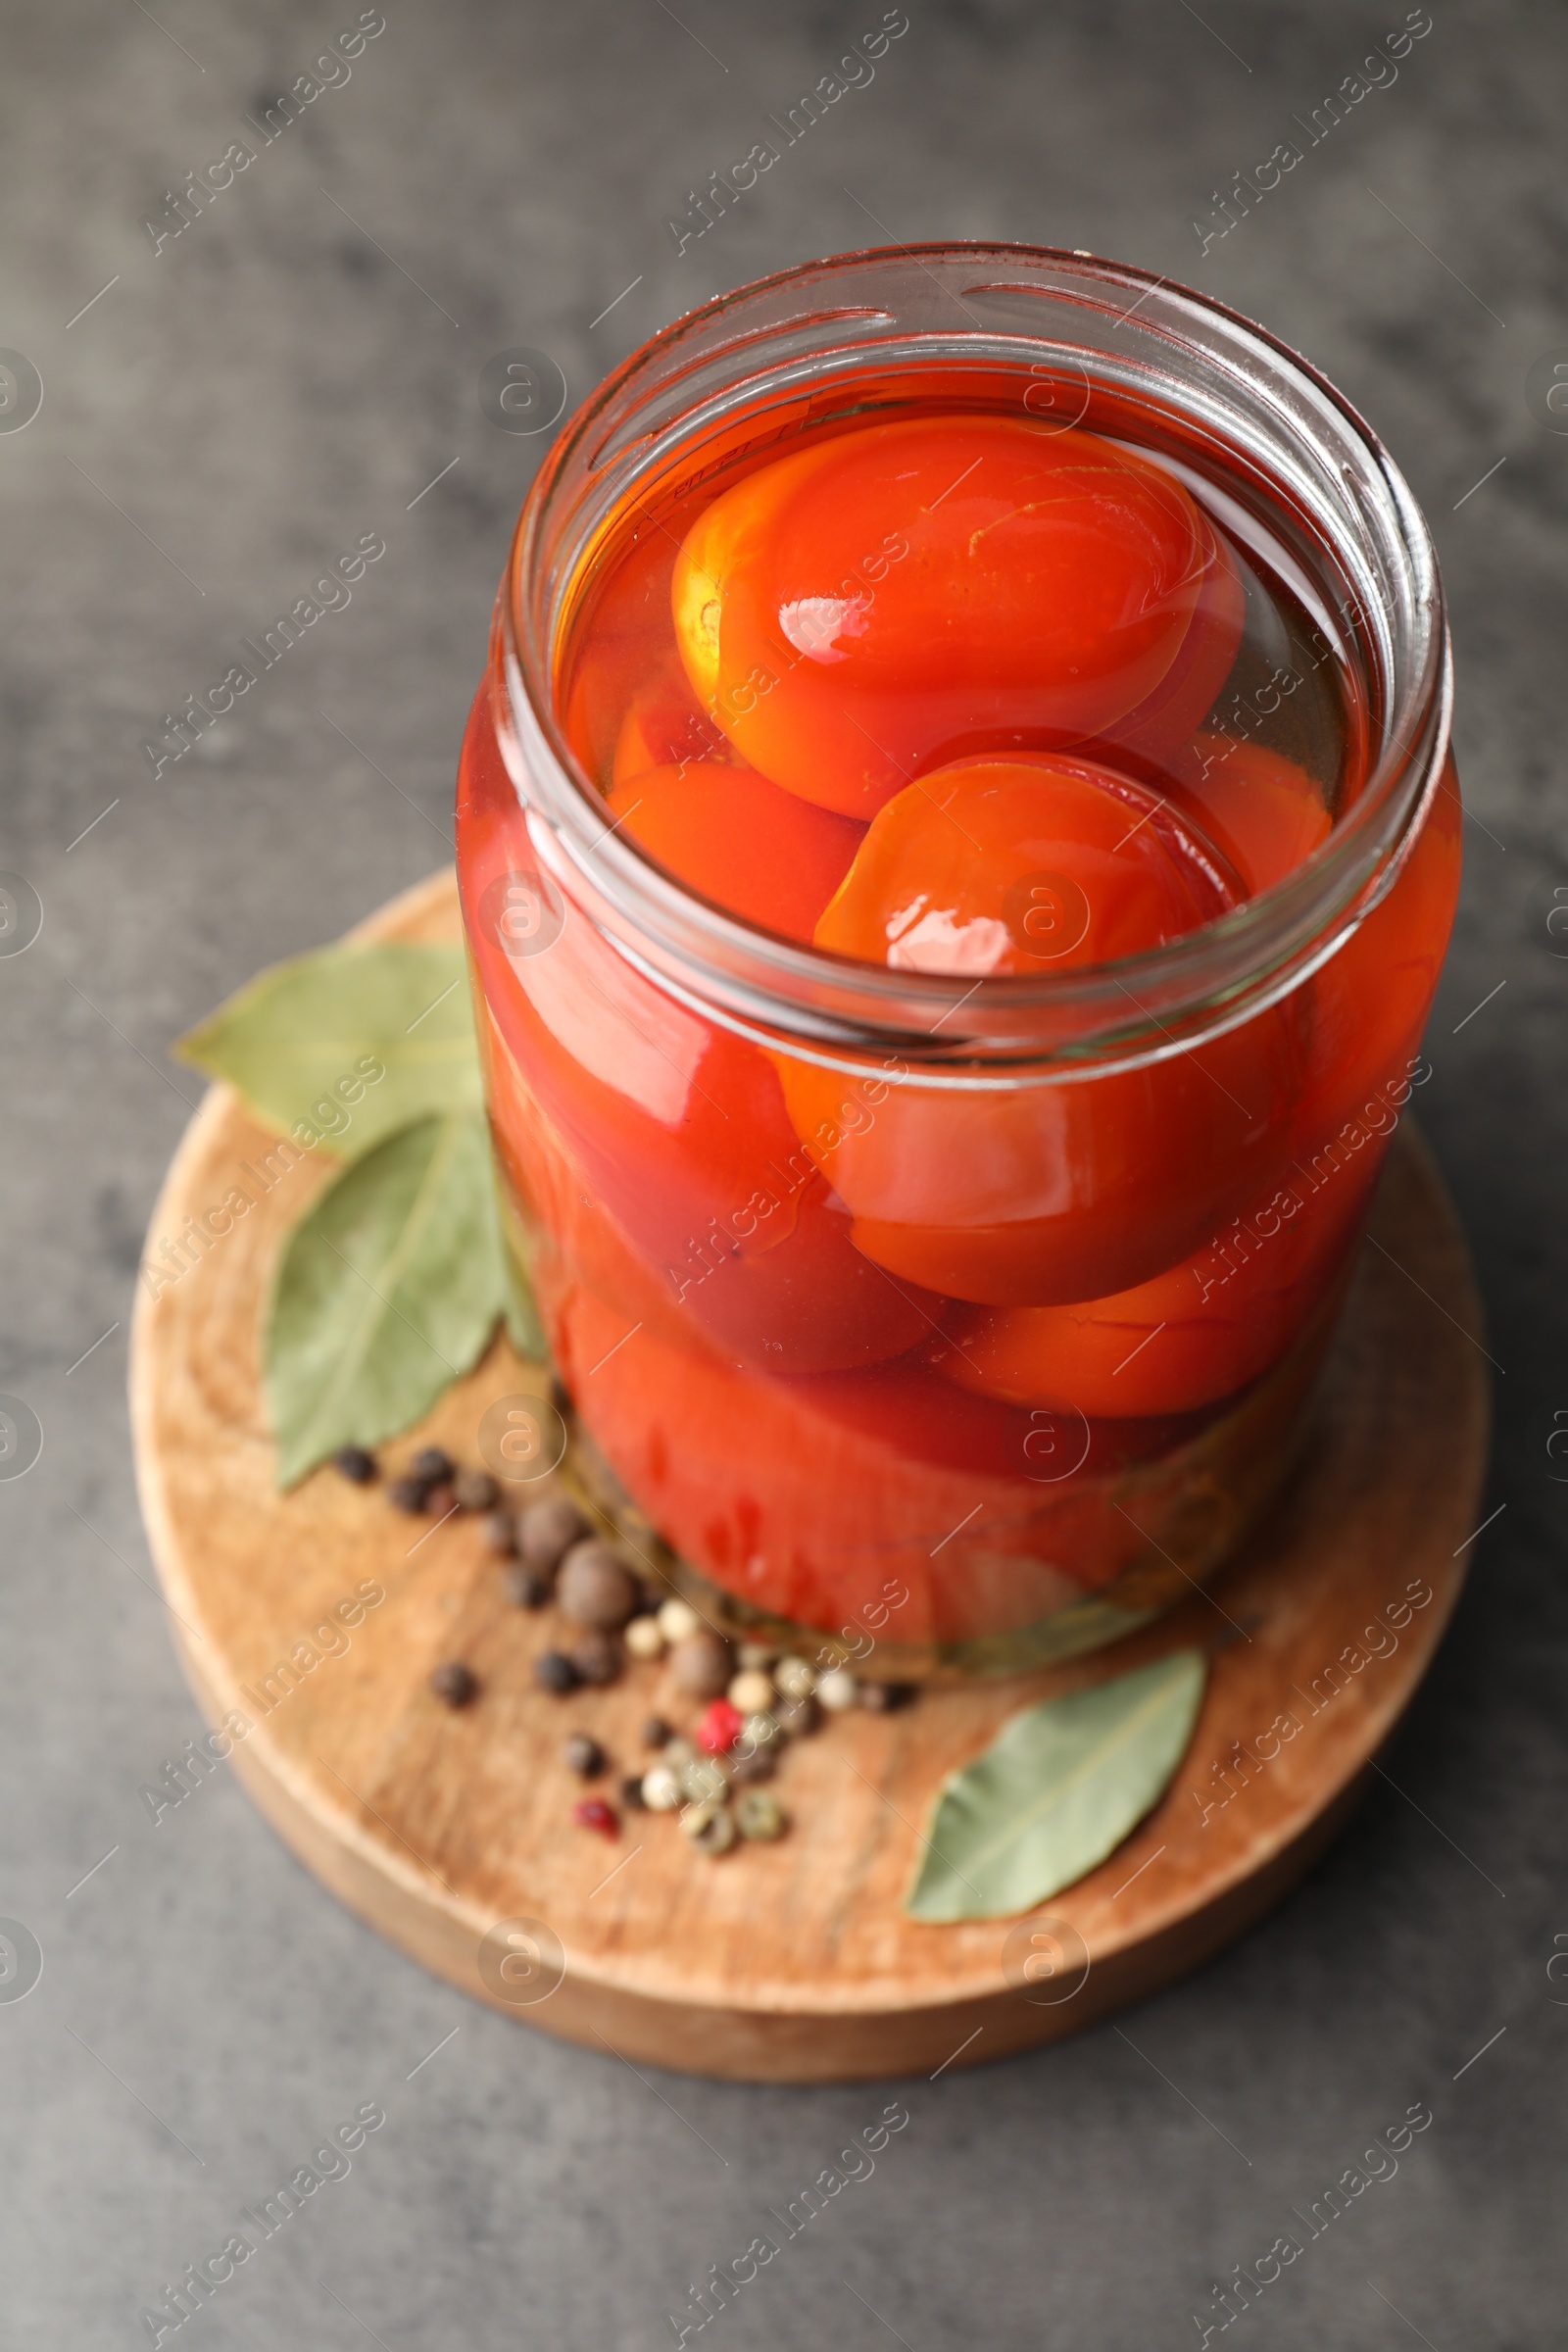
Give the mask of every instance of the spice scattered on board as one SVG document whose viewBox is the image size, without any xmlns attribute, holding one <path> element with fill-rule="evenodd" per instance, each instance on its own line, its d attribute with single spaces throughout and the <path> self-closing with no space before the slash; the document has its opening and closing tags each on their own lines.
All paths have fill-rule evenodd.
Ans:
<svg viewBox="0 0 1568 2352">
<path fill-rule="evenodd" d="M 657 1592 L 565 1494 L 550 1494 L 512 1510 L 490 1473 L 455 1462 L 440 1447 L 425 1447 L 383 1490 L 392 1507 L 438 1521 L 458 1513 L 480 1519 L 508 1602 L 536 1611 L 554 1605 L 561 1620 L 558 1638 L 532 1661 L 535 1688 L 558 1700 L 616 1682 L 629 1665 L 659 1668 L 669 1702 L 690 1712 L 687 1737 L 660 1713 L 646 1719 L 639 1738 L 653 1759 L 640 1771 L 625 1770 L 591 1732 L 570 1728 L 560 1750 L 563 1775 L 581 1782 L 615 1772 L 615 1794 L 624 1810 L 673 1814 L 693 1850 L 715 1858 L 749 1842 L 769 1843 L 785 1834 L 790 1818 L 769 1787 L 791 1740 L 818 1733 L 826 1718 L 857 1707 L 888 1713 L 912 1701 L 913 1686 L 861 1680 L 837 1663 L 816 1663 L 765 1642 L 734 1642 L 708 1624 L 688 1601 Z M 480 1681 L 463 1660 L 446 1660 L 430 1674 L 430 1690 L 452 1708 L 467 1707 L 480 1695 Z M 612 1839 L 619 1836 L 620 1814 L 604 1795 L 571 1800 L 571 1817 L 580 1828 Z M 348 1483 L 368 1487 L 382 1475 L 376 1457 L 364 1447 L 343 1447 L 333 1464 Z"/>
</svg>

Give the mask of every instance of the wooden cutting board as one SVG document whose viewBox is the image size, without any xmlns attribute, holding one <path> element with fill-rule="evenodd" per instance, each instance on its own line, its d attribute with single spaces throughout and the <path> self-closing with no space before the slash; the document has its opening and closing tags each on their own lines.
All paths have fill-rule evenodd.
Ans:
<svg viewBox="0 0 1568 2352">
<path fill-rule="evenodd" d="M 530 1660 L 561 1638 L 557 1619 L 509 1605 L 475 1522 L 460 1517 L 433 1531 L 325 1469 L 279 1495 L 260 1382 L 259 1317 L 282 1238 L 330 1170 L 305 1160 L 179 1282 L 137 1301 L 130 1395 L 142 1505 L 183 1664 L 210 1723 L 245 1719 L 228 1760 L 268 1820 L 329 1889 L 402 1948 L 464 1989 L 550 2032 L 637 2061 L 744 2080 L 848 2080 L 972 2064 L 1076 2030 L 1159 1987 L 1218 1952 L 1296 1883 L 1341 1826 L 1430 1661 L 1465 1576 L 1485 1466 L 1489 1401 L 1480 1309 L 1463 1236 L 1430 1155 L 1407 1121 L 1395 1141 L 1344 1321 L 1319 1385 L 1305 1465 L 1266 1531 L 1215 1588 L 1109 1650 L 1021 1678 L 932 1691 L 895 1715 L 849 1714 L 790 1747 L 773 1788 L 792 1820 L 784 1839 L 711 1860 L 692 1850 L 669 1817 L 626 1812 L 615 1843 L 572 1824 L 578 1783 L 560 1755 L 569 1731 L 592 1732 L 623 1773 L 646 1766 L 638 1727 L 668 1700 L 660 1667 L 633 1666 L 617 1686 L 556 1700 L 534 1687 Z M 1213 1649 L 1212 1675 L 1188 1755 L 1158 1808 L 1102 1867 L 1022 1921 L 919 1926 L 899 1907 L 934 1788 L 1029 1698 L 1081 1687 L 1192 1642 Z M 214 1088 L 184 1136 L 155 1213 L 149 1248 L 222 1198 L 272 1141 L 227 1088 Z M 427 1442 L 476 1462 L 475 1431 L 487 1404 L 544 1380 L 502 1342 L 382 1458 L 392 1471 Z M 449 871 L 385 906 L 359 935 L 415 939 L 454 935 L 460 918 Z M 430 1669 L 449 1657 L 466 1660 L 482 1684 L 475 1703 L 455 1713 L 430 1694 Z M 362 1586 L 385 1592 L 350 1625 Z"/>
</svg>

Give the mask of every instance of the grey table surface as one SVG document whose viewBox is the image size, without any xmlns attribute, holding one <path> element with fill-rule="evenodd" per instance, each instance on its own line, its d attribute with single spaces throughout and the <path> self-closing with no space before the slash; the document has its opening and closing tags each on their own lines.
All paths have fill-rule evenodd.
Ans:
<svg viewBox="0 0 1568 2352">
<path fill-rule="evenodd" d="M 666 220 L 879 20 L 878 8 L 589 0 L 573 9 L 385 0 L 385 28 L 270 146 L 243 128 L 356 9 L 5 0 L 0 342 L 38 370 L 42 410 L 0 409 L 1 862 L 39 894 L 42 934 L 0 967 L 5 1100 L 3 1387 L 37 1412 L 47 1441 L 36 1468 L 1 1488 L 0 1910 L 37 1937 L 42 1981 L 0 2012 L 0 2341 L 88 2350 L 150 2340 L 139 2313 L 362 2102 L 384 2106 L 385 2128 L 186 2325 L 213 2345 L 657 2347 L 707 2266 L 729 2259 L 895 2095 L 910 2125 L 710 2326 L 728 2343 L 1145 2347 L 1194 2341 L 1214 2281 L 1258 2255 L 1411 2103 L 1434 2123 L 1235 2325 L 1258 2346 L 1548 2347 L 1562 2341 L 1564 1952 L 1562 1484 L 1547 1440 L 1568 1407 L 1560 1175 L 1568 828 L 1561 793 L 1568 449 L 1526 380 L 1568 337 L 1563 277 L 1568 26 L 1548 5 L 1432 6 L 1431 28 L 1315 141 L 1310 118 L 1403 12 L 1264 0 L 908 0 L 909 30 L 741 205 L 679 254 Z M 1430 1035 L 1424 1116 L 1472 1235 L 1491 1310 L 1498 1441 L 1469 1592 L 1375 1795 L 1310 1881 L 1238 1949 L 1132 2016 L 1035 2057 L 893 2087 L 763 2089 L 635 2073 L 474 2007 L 360 1927 L 285 1852 L 226 1774 L 154 1828 L 137 1788 L 200 1726 L 172 1651 L 132 1491 L 124 1342 L 143 1223 L 198 1090 L 168 1043 L 261 964 L 327 938 L 446 858 L 455 750 L 514 514 L 543 443 L 495 430 L 475 397 L 483 361 L 514 344 L 551 353 L 576 398 L 661 322 L 722 287 L 821 252 L 955 234 L 1087 247 L 1189 279 L 1269 324 L 1333 376 L 1385 435 L 1436 527 L 1458 644 L 1458 753 L 1472 808 L 1462 906 Z M 153 779 L 142 740 L 365 531 L 384 534 L 386 558 L 199 751 Z M 241 135 L 256 164 L 157 252 L 145 220 Z M 1287 139 L 1303 160 L 1223 238 L 1214 194 Z"/>
</svg>

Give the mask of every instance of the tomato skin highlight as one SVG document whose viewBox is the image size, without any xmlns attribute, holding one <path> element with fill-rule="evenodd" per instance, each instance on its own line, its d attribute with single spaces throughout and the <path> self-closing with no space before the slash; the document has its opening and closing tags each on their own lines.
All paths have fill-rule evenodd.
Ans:
<svg viewBox="0 0 1568 2352">
<path fill-rule="evenodd" d="M 806 802 L 740 765 L 695 760 L 683 766 L 660 766 L 635 773 L 609 794 L 609 805 L 628 834 L 686 884 L 748 922 L 807 942 L 853 860 L 863 833 L 860 826 Z"/>
<path fill-rule="evenodd" d="M 1174 663 L 1200 597 L 1210 534 L 1189 493 L 1169 474 L 1085 430 L 1053 431 L 1025 420 L 969 416 L 861 426 L 761 467 L 720 495 L 689 530 L 674 567 L 671 595 L 677 641 L 693 689 L 747 763 L 802 797 L 865 821 L 913 776 L 972 750 L 1063 747 L 1102 732 L 1152 695 Z"/>
</svg>

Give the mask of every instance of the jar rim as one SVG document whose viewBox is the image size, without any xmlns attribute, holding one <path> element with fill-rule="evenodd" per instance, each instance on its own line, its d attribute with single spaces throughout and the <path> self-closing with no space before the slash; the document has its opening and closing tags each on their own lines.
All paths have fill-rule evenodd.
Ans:
<svg viewBox="0 0 1568 2352">
<path fill-rule="evenodd" d="M 1026 1067 L 1057 1078 L 1181 1053 L 1251 1016 L 1330 956 L 1393 883 L 1437 788 L 1447 747 L 1453 681 L 1441 580 L 1429 529 L 1402 476 L 1371 426 L 1317 368 L 1267 329 L 1211 297 L 1129 264 L 1017 243 L 935 241 L 909 247 L 875 247 L 797 265 L 718 295 L 660 329 L 590 392 L 547 454 L 520 513 L 497 612 L 493 697 L 498 739 L 542 866 L 634 965 L 696 1010 L 759 1042 L 842 1068 L 912 1054 L 933 1081 Z M 1256 485 L 1308 522 L 1349 588 L 1358 643 L 1377 684 L 1378 737 L 1355 800 L 1307 860 L 1234 909 L 1159 948 L 1069 971 L 965 977 L 872 965 L 757 929 L 682 884 L 605 819 L 603 798 L 564 735 L 552 688 L 559 624 L 590 530 L 623 508 L 628 487 L 676 446 L 694 446 L 741 397 L 783 399 L 891 364 L 891 355 L 974 359 L 987 355 L 1026 369 L 1028 350 L 1132 388 L 1157 380 L 1171 413 L 1201 419 L 1215 446 L 1246 455 Z M 1027 328 L 978 318 L 972 303 L 1003 295 L 1042 301 Z M 969 314 L 960 326 L 932 324 L 928 285 Z M 943 283 L 990 270 L 1015 272 L 1006 282 Z M 1132 345 L 1108 345 L 1137 316 Z M 1192 380 L 1172 383 L 1179 359 Z"/>
</svg>

